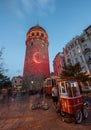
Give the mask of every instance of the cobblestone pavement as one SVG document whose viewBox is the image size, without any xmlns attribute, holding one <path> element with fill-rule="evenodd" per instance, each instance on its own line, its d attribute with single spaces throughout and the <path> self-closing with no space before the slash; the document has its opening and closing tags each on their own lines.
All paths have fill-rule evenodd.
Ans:
<svg viewBox="0 0 91 130">
<path fill-rule="evenodd" d="M 65 130 L 63 129 L 72 130 L 79 130 L 77 129 L 84 130 L 90 130 L 91 128 L 91 111 L 89 111 L 89 114 L 88 119 L 84 120 L 83 123 L 78 125 L 79 124 L 67 123 L 62 121 L 61 118 L 60 114 L 55 112 L 52 102 L 52 100 L 48 98 L 44 100 L 46 100 L 49 106 L 49 109 L 47 110 L 43 110 L 39 109 L 35 110 L 31 110 L 31 105 L 34 100 L 35 96 L 31 96 L 26 98 L 20 99 L 19 99 L 4 103 L 0 103 L 0 130 Z"/>
</svg>

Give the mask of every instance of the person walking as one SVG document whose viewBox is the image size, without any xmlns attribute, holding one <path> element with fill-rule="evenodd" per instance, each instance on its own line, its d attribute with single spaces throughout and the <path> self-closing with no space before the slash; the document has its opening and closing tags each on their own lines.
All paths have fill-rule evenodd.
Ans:
<svg viewBox="0 0 91 130">
<path fill-rule="evenodd" d="M 58 108 L 57 109 L 58 101 L 58 90 L 57 86 L 53 86 L 52 91 L 52 97 L 54 106 L 57 112 Z"/>
</svg>

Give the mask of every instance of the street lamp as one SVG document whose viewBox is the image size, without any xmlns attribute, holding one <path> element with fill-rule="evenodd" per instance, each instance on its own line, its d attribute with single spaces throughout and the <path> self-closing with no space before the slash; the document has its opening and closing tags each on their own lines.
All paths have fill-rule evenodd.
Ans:
<svg viewBox="0 0 91 130">
<path fill-rule="evenodd" d="M 31 81 L 31 84 L 35 83 L 33 82 L 35 81 Z"/>
<path fill-rule="evenodd" d="M 33 89 L 33 85 L 34 81 L 31 81 L 31 89 Z"/>
</svg>

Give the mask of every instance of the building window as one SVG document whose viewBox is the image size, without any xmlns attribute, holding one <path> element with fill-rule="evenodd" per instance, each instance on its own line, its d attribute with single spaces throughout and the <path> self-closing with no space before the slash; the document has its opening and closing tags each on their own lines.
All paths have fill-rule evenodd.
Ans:
<svg viewBox="0 0 91 130">
<path fill-rule="evenodd" d="M 82 71 L 86 71 L 86 66 L 82 66 L 81 69 L 82 67 Z"/>
<path fill-rule="evenodd" d="M 74 64 L 74 62 L 75 61 L 71 60 L 72 64 Z"/>
<path fill-rule="evenodd" d="M 91 55 L 88 55 L 88 60 L 91 60 Z"/>
<path fill-rule="evenodd" d="M 32 33 L 32 36 L 34 36 L 34 33 Z"/>
<path fill-rule="evenodd" d="M 67 49 L 65 50 L 66 56 L 68 54 L 68 50 Z"/>
<path fill-rule="evenodd" d="M 78 63 L 79 62 L 77 57 L 76 59 L 75 57 L 75 62 Z"/>
<path fill-rule="evenodd" d="M 87 44 L 84 44 L 83 47 L 85 49 L 89 48 L 88 47 Z"/>
<path fill-rule="evenodd" d="M 44 35 L 45 34 L 41 33 L 41 36 L 44 37 Z"/>
<path fill-rule="evenodd" d="M 74 44 L 71 44 L 71 49 L 74 48 Z"/>
<path fill-rule="evenodd" d="M 20 85 L 22 83 L 21 79 L 20 81 Z"/>
<path fill-rule="evenodd" d="M 44 45 L 46 44 L 42 43 L 42 47 L 46 46 Z"/>
<path fill-rule="evenodd" d="M 76 53 L 75 48 L 73 51 L 73 54 L 75 57 Z"/>
<path fill-rule="evenodd" d="M 31 42 L 31 46 L 33 46 L 33 42 Z"/>
<path fill-rule="evenodd" d="M 15 82 L 16 83 L 17 83 L 16 79 Z"/>
<path fill-rule="evenodd" d="M 78 42 L 78 40 L 75 41 L 75 46 L 77 46 Z"/>
<path fill-rule="evenodd" d="M 70 50 L 70 47 L 68 47 L 68 50 Z"/>
<path fill-rule="evenodd" d="M 85 40 L 85 38 L 81 38 L 81 42 L 84 42 Z"/>
<path fill-rule="evenodd" d="M 71 63 L 71 61 L 68 57 L 67 62 L 70 63 Z"/>
<path fill-rule="evenodd" d="M 39 33 L 37 31 L 37 36 L 39 36 Z"/>
<path fill-rule="evenodd" d="M 82 55 L 80 57 L 81 62 L 83 62 L 84 61 Z"/>
</svg>

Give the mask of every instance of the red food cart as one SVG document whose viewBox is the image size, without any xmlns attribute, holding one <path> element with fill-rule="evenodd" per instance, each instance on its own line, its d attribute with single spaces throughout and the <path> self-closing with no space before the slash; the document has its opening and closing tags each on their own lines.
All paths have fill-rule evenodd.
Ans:
<svg viewBox="0 0 91 130">
<path fill-rule="evenodd" d="M 60 78 L 57 76 L 52 76 L 54 77 L 46 78 L 44 82 L 44 86 L 45 94 L 47 95 L 51 95 L 52 93 L 52 88 L 55 84 L 56 86 L 57 80 Z"/>
<path fill-rule="evenodd" d="M 88 116 L 88 112 L 86 108 L 83 103 L 82 98 L 82 96 L 80 92 L 80 85 L 78 81 L 73 79 L 64 79 L 60 80 L 56 83 L 58 84 L 59 96 L 60 112 L 62 116 L 64 116 L 68 115 L 73 118 L 74 118 L 76 123 L 81 123 L 83 119 L 83 118 L 87 118 Z"/>
<path fill-rule="evenodd" d="M 51 78 L 47 78 L 44 82 L 44 86 L 45 94 L 47 95 L 51 95 L 52 85 L 52 79 Z"/>
</svg>

